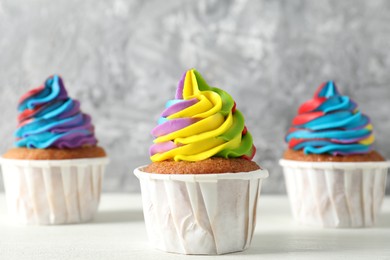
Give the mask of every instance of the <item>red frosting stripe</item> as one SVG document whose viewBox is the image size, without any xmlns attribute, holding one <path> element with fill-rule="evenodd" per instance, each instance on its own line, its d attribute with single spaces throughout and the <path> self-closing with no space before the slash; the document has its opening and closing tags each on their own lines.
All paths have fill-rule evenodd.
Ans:
<svg viewBox="0 0 390 260">
<path fill-rule="evenodd" d="M 304 103 L 299 107 L 298 112 L 299 114 L 311 112 L 318 108 L 321 104 L 327 100 L 326 98 L 322 97 L 317 97 L 319 98 L 315 98 Z"/>
<path fill-rule="evenodd" d="M 44 85 L 40 86 L 27 92 L 28 93 L 23 94 L 19 100 L 19 103 L 22 103 L 23 102 L 30 97 L 33 96 L 38 93 L 42 91 L 45 87 L 43 86 Z"/>
<path fill-rule="evenodd" d="M 315 111 L 317 112 L 313 112 L 305 114 L 300 114 L 296 116 L 293 120 L 293 125 L 301 125 L 311 121 L 324 115 L 324 112 L 320 111 Z"/>
<path fill-rule="evenodd" d="M 246 135 L 247 131 L 247 127 L 245 125 L 244 128 L 242 132 L 242 135 Z"/>
<path fill-rule="evenodd" d="M 236 103 L 235 101 L 232 109 L 232 113 L 234 113 L 236 110 Z"/>
<path fill-rule="evenodd" d="M 256 147 L 253 145 L 252 144 L 251 155 L 249 156 L 245 155 L 241 156 L 241 158 L 251 161 L 254 157 L 256 153 Z"/>
</svg>

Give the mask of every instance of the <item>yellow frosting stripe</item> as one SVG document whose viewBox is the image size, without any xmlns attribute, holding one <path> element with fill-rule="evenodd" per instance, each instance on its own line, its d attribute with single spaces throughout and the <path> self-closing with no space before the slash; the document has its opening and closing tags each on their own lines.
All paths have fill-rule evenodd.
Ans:
<svg viewBox="0 0 390 260">
<path fill-rule="evenodd" d="M 233 122 L 233 117 L 231 111 L 228 116 L 221 126 L 216 129 L 211 131 L 203 132 L 199 134 L 183 138 L 176 138 L 174 141 L 175 143 L 186 144 L 197 142 L 206 139 L 219 136 L 228 131 L 228 129 L 232 126 Z"/>
<path fill-rule="evenodd" d="M 200 97 L 196 97 L 199 101 L 195 104 L 189 107 L 171 115 L 166 118 L 170 119 L 179 118 L 191 117 L 195 117 L 200 118 L 199 114 L 201 114 L 208 111 L 212 109 L 214 105 L 207 97 L 203 96 L 198 96 Z"/>
<path fill-rule="evenodd" d="M 183 138 L 196 135 L 200 133 L 210 131 L 216 129 L 221 126 L 224 122 L 224 118 L 220 113 L 216 113 L 216 114 L 201 120 L 189 126 L 179 130 L 163 136 L 158 137 L 153 141 L 156 143 L 166 142 L 167 141 L 174 140 L 177 138 Z"/>
<path fill-rule="evenodd" d="M 374 143 L 375 139 L 375 136 L 372 132 L 368 137 L 358 142 L 361 144 L 366 145 L 370 145 Z M 371 131 L 373 130 L 373 125 L 371 124 L 369 124 L 364 128 Z"/>
<path fill-rule="evenodd" d="M 196 96 L 190 96 L 189 100 L 190 99 L 196 98 L 200 101 L 195 104 L 167 117 L 168 119 L 188 117 L 205 118 L 214 114 L 221 110 L 222 105 L 222 101 L 220 96 L 216 93 L 211 91 L 202 91 L 202 93 Z"/>
<path fill-rule="evenodd" d="M 174 156 L 174 160 L 177 161 L 183 160 L 188 161 L 198 161 L 203 160 L 209 158 L 213 156 L 219 152 L 225 149 L 231 149 L 235 148 L 239 146 L 241 142 L 241 135 L 237 135 L 237 136 L 228 142 L 224 142 L 221 144 L 203 152 L 198 154 L 192 153 L 192 155 L 190 155 L 178 154 Z"/>
<path fill-rule="evenodd" d="M 221 89 L 210 87 L 200 75 L 198 72 L 192 69 L 186 72 L 184 82 L 180 82 L 177 90 L 176 100 L 169 101 L 168 105 L 175 104 L 180 104 L 181 100 L 199 100 L 189 107 L 183 106 L 180 111 L 180 105 L 172 109 L 176 112 L 166 117 L 160 118 L 158 131 L 163 131 L 165 134 L 154 139 L 154 144 L 151 148 L 151 159 L 153 162 L 166 160 L 185 161 L 200 161 L 214 156 L 235 157 L 253 158 L 255 149 L 252 149 L 253 144 L 249 132 L 246 134 L 244 119 L 241 113 L 235 107 L 235 103 L 231 96 Z M 181 118 L 191 118 L 196 119 L 191 125 L 183 124 L 183 128 L 177 127 L 172 127 L 168 124 L 160 125 L 171 120 Z M 167 146 L 164 142 L 173 142 L 176 146 Z"/>
<path fill-rule="evenodd" d="M 358 142 L 361 144 L 366 145 L 370 145 L 374 143 L 375 139 L 375 138 L 374 134 L 371 134 L 370 136 Z"/>
<path fill-rule="evenodd" d="M 184 83 L 183 94 L 183 98 L 186 99 L 190 99 L 192 96 L 197 95 L 198 95 L 200 91 L 198 85 L 195 75 L 193 71 L 194 70 L 190 70 L 188 71 L 187 71 Z"/>
<path fill-rule="evenodd" d="M 364 128 L 372 131 L 373 129 L 373 125 L 371 124 L 369 124 Z"/>
<path fill-rule="evenodd" d="M 172 158 L 176 161 L 184 160 L 187 161 L 198 161 L 206 159 L 211 157 L 217 153 L 225 149 L 235 148 L 239 146 L 241 142 L 241 135 L 239 134 L 231 140 L 227 142 L 219 138 L 212 138 L 189 144 L 173 149 L 164 153 L 155 154 L 151 158 L 152 162 L 172 159 Z"/>
<path fill-rule="evenodd" d="M 171 159 L 180 154 L 185 155 L 187 155 L 198 154 L 211 149 L 214 147 L 218 146 L 223 143 L 223 140 L 221 140 L 217 138 L 211 138 L 195 143 L 187 144 L 171 150 L 164 153 L 158 153 L 150 157 L 153 162 Z"/>
<path fill-rule="evenodd" d="M 183 98 L 186 100 L 196 98 L 200 101 L 196 104 L 183 110 L 169 116 L 168 119 L 183 117 L 205 118 L 214 114 L 220 111 L 222 107 L 222 100 L 219 94 L 213 91 L 200 91 L 198 85 L 195 74 L 192 69 L 186 73 L 186 77 L 184 83 L 183 94 Z"/>
<path fill-rule="evenodd" d="M 222 107 L 222 101 L 220 96 L 216 93 L 212 91 L 201 91 L 202 95 L 206 97 L 213 105 L 213 107 L 208 111 L 206 111 L 202 113 L 197 114 L 195 117 L 204 118 L 209 116 L 220 111 Z"/>
</svg>

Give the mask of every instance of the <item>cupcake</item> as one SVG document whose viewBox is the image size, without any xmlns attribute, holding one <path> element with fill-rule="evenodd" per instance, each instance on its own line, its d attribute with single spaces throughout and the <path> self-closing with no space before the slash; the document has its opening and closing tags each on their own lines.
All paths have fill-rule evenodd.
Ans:
<svg viewBox="0 0 390 260">
<path fill-rule="evenodd" d="M 321 85 L 315 93 L 313 98 L 300 106 L 285 139 L 289 146 L 280 162 L 283 167 L 287 190 L 294 218 L 301 224 L 324 227 L 364 227 L 373 225 L 380 209 L 385 192 L 386 175 L 389 164 L 373 147 L 374 140 L 373 127 L 369 118 L 357 109 L 357 104 L 347 96 L 341 95 L 334 83 L 330 81 Z"/>
<path fill-rule="evenodd" d="M 250 134 L 244 125 L 244 118 L 230 95 L 221 89 L 210 87 L 196 70 L 192 69 L 184 74 L 178 85 L 175 98 L 167 102 L 156 127 L 152 131 L 154 142 L 150 149 L 151 165 L 136 168 L 134 173 L 140 179 L 146 227 L 151 246 L 164 251 L 185 254 L 222 254 L 244 250 L 250 246 L 256 222 L 256 208 L 262 180 L 268 176 L 268 172 L 257 165 L 252 159 L 256 151 Z"/>
<path fill-rule="evenodd" d="M 15 134 L 16 138 L 15 147 L 11 149 L 2 156 L 1 163 L 5 188 L 8 210 L 12 219 L 24 224 L 62 224 L 84 222 L 92 218 L 97 209 L 100 197 L 103 171 L 108 160 L 104 149 L 98 146 L 90 116 L 81 112 L 79 102 L 69 97 L 60 76 L 55 75 L 48 78 L 43 85 L 28 92 L 21 97 L 18 107 L 19 113 L 18 119 L 19 123 Z"/>
</svg>

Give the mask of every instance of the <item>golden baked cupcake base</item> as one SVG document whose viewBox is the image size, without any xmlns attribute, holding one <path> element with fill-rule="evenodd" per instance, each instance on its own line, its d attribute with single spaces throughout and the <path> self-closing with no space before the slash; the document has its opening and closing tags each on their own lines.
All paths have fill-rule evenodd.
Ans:
<svg viewBox="0 0 390 260">
<path fill-rule="evenodd" d="M 156 162 L 152 163 L 143 169 L 144 171 L 149 173 L 170 174 L 202 174 L 225 173 L 229 173 L 248 172 L 257 170 L 261 168 L 254 162 L 239 158 L 231 158 L 227 159 L 219 157 L 214 157 L 201 161 L 193 162 L 181 161 L 177 162 L 172 160 L 166 161 Z"/>
<path fill-rule="evenodd" d="M 301 161 L 312 162 L 367 162 L 386 161 L 377 151 L 372 151 L 366 154 L 360 154 L 344 156 L 334 156 L 330 154 L 306 154 L 301 150 L 296 151 L 291 149 L 285 151 L 283 158 L 287 160 Z"/>
<path fill-rule="evenodd" d="M 6 159 L 34 160 L 62 160 L 73 159 L 96 158 L 107 157 L 104 149 L 98 146 L 90 146 L 88 147 L 84 147 L 69 149 L 48 148 L 42 149 L 32 149 L 21 147 L 23 148 L 13 148 L 7 151 L 2 157 Z"/>
</svg>

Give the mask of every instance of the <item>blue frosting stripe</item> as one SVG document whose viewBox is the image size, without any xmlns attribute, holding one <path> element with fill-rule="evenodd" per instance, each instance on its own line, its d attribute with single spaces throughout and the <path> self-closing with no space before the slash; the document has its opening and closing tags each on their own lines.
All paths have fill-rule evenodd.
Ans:
<svg viewBox="0 0 390 260">
<path fill-rule="evenodd" d="M 322 154 L 326 153 L 336 155 L 361 154 L 368 153 L 371 149 L 374 138 L 369 118 L 365 115 L 358 111 L 356 103 L 347 96 L 342 96 L 339 92 L 334 82 L 330 81 L 321 85 L 317 90 L 312 100 L 310 100 L 301 107 L 299 117 L 293 120 L 295 122 L 285 138 L 291 148 L 295 150 L 303 150 L 305 154 Z"/>
<path fill-rule="evenodd" d="M 318 92 L 318 97 L 325 97 L 327 98 L 335 96 L 340 96 L 340 94 L 337 88 L 335 83 L 332 81 L 328 81 Z"/>
<path fill-rule="evenodd" d="M 361 137 L 365 137 L 373 132 L 367 129 L 360 129 L 358 130 L 339 130 L 319 131 L 315 131 L 301 130 L 295 131 L 287 135 L 286 140 L 289 141 L 293 138 L 298 139 L 322 139 L 320 138 L 332 140 L 333 139 L 341 139 L 345 140 L 358 138 Z"/>
<path fill-rule="evenodd" d="M 82 124 L 84 120 L 83 119 L 83 115 L 81 113 L 77 114 L 77 115 L 60 120 L 56 119 L 58 118 L 53 118 L 48 120 L 44 119 L 41 119 L 35 120 L 31 123 L 21 127 L 15 132 L 15 136 L 21 138 L 25 138 L 29 136 L 41 133 L 55 128 L 59 128 L 62 126 L 68 126 L 73 127 Z"/>
<path fill-rule="evenodd" d="M 323 130 L 339 128 L 346 128 L 344 129 L 355 128 L 361 126 L 366 126 L 369 122 L 368 118 L 359 112 L 354 113 L 347 111 L 340 111 L 342 112 L 337 112 L 329 114 L 326 114 L 323 116 L 299 127 L 302 128 L 309 129 L 313 131 L 319 130 Z"/>
<path fill-rule="evenodd" d="M 16 146 L 19 147 L 35 148 L 42 149 L 50 147 L 57 141 L 63 139 L 68 136 L 71 136 L 76 134 L 79 136 L 87 136 L 90 134 L 88 130 L 71 130 L 65 133 L 57 134 L 49 132 L 44 132 L 39 134 L 28 136 L 30 137 L 26 138 L 16 141 Z"/>
<path fill-rule="evenodd" d="M 355 107 L 353 103 L 351 102 L 349 97 L 343 96 L 333 96 L 335 97 L 331 97 L 318 108 L 318 111 L 322 111 L 326 113 L 333 112 L 331 111 L 344 110 L 353 111 Z"/>
<path fill-rule="evenodd" d="M 18 109 L 22 115 L 20 120 L 18 129 L 15 132 L 16 139 L 15 146 L 18 147 L 37 148 L 41 149 L 53 147 L 58 148 L 75 148 L 87 145 L 96 145 L 97 141 L 94 135 L 94 128 L 88 115 L 82 113 L 80 110 L 79 102 L 68 97 L 67 92 L 63 84 L 62 80 L 58 75 L 54 75 L 46 80 L 43 88 L 38 88 L 29 92 L 19 105 Z"/>
<path fill-rule="evenodd" d="M 41 104 L 46 103 L 53 100 L 58 97 L 61 91 L 60 80 L 59 76 L 58 75 L 54 75 L 53 77 L 47 79 L 45 83 L 45 88 L 39 93 L 21 103 L 18 108 L 20 112 L 21 112 L 26 109 L 34 109 L 37 105 Z"/>
<path fill-rule="evenodd" d="M 304 147 L 304 150 L 305 154 L 315 154 L 332 153 L 336 150 L 338 154 L 344 154 L 353 153 L 355 154 L 366 153 L 370 151 L 369 147 L 362 145 L 358 144 L 340 145 L 331 144 L 331 145 L 322 146 L 318 147 L 308 146 Z"/>
<path fill-rule="evenodd" d="M 48 104 L 47 108 L 42 111 L 41 110 L 42 116 L 42 118 L 47 119 L 54 118 L 66 112 L 71 110 L 75 105 L 75 103 L 72 99 L 68 99 L 68 100 L 57 102 L 56 102 L 52 105 Z M 37 114 L 37 118 L 38 117 L 41 115 Z"/>
</svg>

